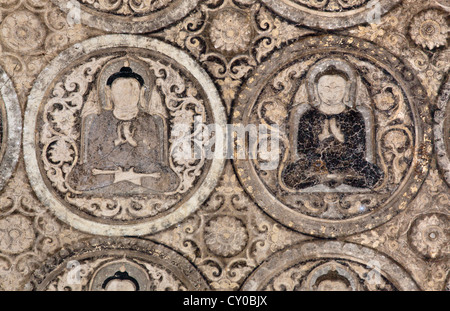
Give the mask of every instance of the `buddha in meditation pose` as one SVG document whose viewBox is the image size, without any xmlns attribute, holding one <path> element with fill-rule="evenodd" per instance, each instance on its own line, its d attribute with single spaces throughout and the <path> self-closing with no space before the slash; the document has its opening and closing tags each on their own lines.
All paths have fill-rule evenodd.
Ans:
<svg viewBox="0 0 450 311">
<path fill-rule="evenodd" d="M 383 176 L 382 170 L 374 164 L 367 161 L 366 156 L 366 126 L 364 117 L 361 112 L 355 109 L 354 98 L 349 92 L 355 92 L 355 88 L 351 86 L 352 80 L 356 78 L 349 73 L 349 66 L 342 61 L 332 61 L 322 64 L 321 71 L 309 75 L 309 80 L 311 84 L 309 91 L 315 93 L 309 96 L 314 102 L 310 106 L 300 117 L 298 122 L 296 146 L 298 157 L 297 161 L 286 166 L 282 175 L 285 185 L 293 189 L 298 190 L 307 188 L 322 184 L 335 189 L 342 184 L 358 188 L 374 188 Z"/>
<path fill-rule="evenodd" d="M 89 115 L 85 120 L 82 132 L 82 150 L 79 163 L 75 166 L 68 178 L 69 185 L 77 191 L 112 194 L 127 194 L 138 189 L 138 193 L 150 194 L 174 191 L 177 187 L 179 182 L 177 176 L 169 166 L 166 159 L 164 133 L 164 120 L 158 115 L 153 115 L 151 111 L 147 111 L 143 108 L 151 106 L 146 101 L 144 80 L 142 76 L 134 72 L 127 61 L 120 71 L 111 75 L 106 83 L 105 90 L 106 105 L 97 113 Z"/>
</svg>

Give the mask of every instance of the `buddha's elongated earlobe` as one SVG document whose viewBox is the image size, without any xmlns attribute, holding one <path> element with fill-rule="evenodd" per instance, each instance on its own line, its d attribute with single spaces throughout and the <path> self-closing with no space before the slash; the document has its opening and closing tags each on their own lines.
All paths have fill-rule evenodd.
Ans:
<svg viewBox="0 0 450 311">
<path fill-rule="evenodd" d="M 113 106 L 111 97 L 111 88 L 110 86 L 106 86 L 105 89 L 105 102 L 104 109 L 107 110 L 112 110 L 113 108 Z"/>
<path fill-rule="evenodd" d="M 346 84 L 344 97 L 343 102 L 345 105 L 351 108 L 354 108 L 353 95 L 352 93 L 354 92 L 353 88 L 353 84 L 351 81 L 347 81 Z"/>
<path fill-rule="evenodd" d="M 309 103 L 308 102 L 308 96 L 305 83 L 302 83 L 299 87 L 294 97 L 293 103 L 293 107 L 303 104 Z"/>
<path fill-rule="evenodd" d="M 145 86 L 142 86 L 140 92 L 140 97 L 139 102 L 141 107 L 144 111 L 148 112 L 148 103 L 146 101 L 146 95 L 145 97 L 146 90 Z"/>
<path fill-rule="evenodd" d="M 168 115 L 163 103 L 163 101 L 156 86 L 152 89 L 149 106 L 149 110 L 151 115 L 158 115 L 162 117 L 163 118 L 168 118 Z"/>
<path fill-rule="evenodd" d="M 343 100 L 343 104 L 347 106 L 351 106 L 350 103 L 350 83 L 348 82 L 346 82 L 345 91 Z"/>
</svg>

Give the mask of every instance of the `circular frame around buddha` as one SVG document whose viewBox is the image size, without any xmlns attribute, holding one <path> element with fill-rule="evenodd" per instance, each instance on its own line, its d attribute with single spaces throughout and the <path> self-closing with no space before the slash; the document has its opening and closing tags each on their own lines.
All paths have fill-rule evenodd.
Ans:
<svg viewBox="0 0 450 311">
<path fill-rule="evenodd" d="M 65 94 L 72 94 L 74 98 L 81 98 L 77 92 L 84 91 L 83 107 L 92 101 L 90 96 L 97 97 L 96 84 L 93 77 L 112 62 L 114 67 L 114 60 L 123 57 L 123 50 L 128 55 L 137 55 L 148 62 L 148 69 L 162 74 L 158 79 L 162 81 L 157 92 L 169 92 L 171 96 L 179 96 L 191 105 L 180 105 L 174 108 L 179 119 L 191 111 L 181 111 L 198 103 L 202 105 L 197 113 L 206 116 L 208 121 L 223 127 L 226 123 L 225 112 L 217 90 L 205 71 L 187 54 L 158 40 L 130 35 L 108 35 L 90 39 L 74 46 L 63 52 L 41 73 L 29 96 L 25 119 L 24 142 L 24 156 L 30 183 L 41 202 L 50 208 L 59 219 L 82 231 L 98 235 L 117 236 L 138 236 L 150 234 L 163 230 L 181 221 L 197 210 L 212 192 L 224 167 L 225 157 L 220 148 L 216 148 L 212 159 L 208 158 L 197 168 L 188 163 L 186 167 L 196 171 L 197 175 L 187 177 L 188 169 L 176 174 L 191 179 L 189 188 L 183 186 L 184 182 L 181 179 L 175 191 L 161 193 L 155 206 L 145 195 L 139 204 L 153 204 L 148 214 L 129 218 L 130 207 L 137 213 L 143 212 L 142 206 L 134 206 L 141 193 L 124 192 L 129 207 L 122 205 L 118 210 L 124 216 L 119 218 L 108 216 L 111 206 L 108 202 L 104 207 L 102 201 L 109 201 L 109 194 L 98 197 L 91 195 L 81 199 L 89 203 L 95 210 L 87 209 L 72 200 L 74 197 L 61 192 L 61 183 L 55 181 L 52 168 L 48 168 L 47 150 L 42 151 L 42 141 L 49 132 L 44 130 L 51 123 L 49 117 L 41 118 L 43 109 L 52 102 L 58 104 L 58 100 L 64 101 L 70 113 L 76 113 L 62 119 L 62 125 L 67 124 L 67 119 L 81 120 L 84 109 L 68 106 L 80 101 L 69 101 L 63 91 L 58 93 L 58 87 L 66 87 L 72 91 Z M 216 143 L 226 146 L 226 135 L 217 137 Z M 71 152 L 73 164 L 80 160 L 79 152 Z M 167 123 L 179 121 L 166 111 Z M 184 86 L 178 88 L 169 84 L 182 82 Z M 60 174 L 65 172 L 64 165 L 56 169 Z M 169 204 L 167 209 L 161 210 L 161 204 Z M 160 95 L 159 104 L 167 104 Z M 98 214 L 98 204 L 102 205 L 102 213 Z M 165 113 L 156 111 L 159 117 Z M 76 136 L 80 147 L 80 135 Z M 61 130 L 55 137 L 61 137 Z M 180 95 L 172 92 L 185 92 Z M 73 133 L 73 129 L 64 131 Z M 139 62 L 130 61 L 131 65 Z M 153 104 L 153 96 L 149 102 Z"/>
<path fill-rule="evenodd" d="M 96 1 L 91 1 L 87 4 L 82 4 L 76 0 L 52 0 L 62 11 L 66 12 L 73 23 L 81 22 L 81 23 L 91 27 L 114 33 L 144 33 L 156 31 L 177 21 L 188 15 L 197 5 L 200 0 L 191 0 L 187 1 L 181 0 L 173 0 L 167 1 L 167 4 L 158 8 L 153 11 L 143 12 L 130 10 L 130 4 L 134 2 L 120 0 L 108 5 L 106 1 L 102 1 L 103 5 Z M 121 14 L 118 12 L 110 12 L 124 9 L 128 9 L 128 14 Z M 100 8 L 104 5 L 103 10 Z"/>
<path fill-rule="evenodd" d="M 22 116 L 18 98 L 14 88 L 14 86 L 10 78 L 2 68 L 0 68 L 0 78 L 1 90 L 0 88 L 1 132 L 0 165 L 0 190 L 4 188 L 5 185 L 11 176 L 16 166 L 19 157 L 22 134 Z"/>
<path fill-rule="evenodd" d="M 205 291 L 210 289 L 202 274 L 185 258 L 166 246 L 147 240 L 128 238 L 94 238 L 89 240 L 81 241 L 60 250 L 55 254 L 45 260 L 39 268 L 33 272 L 27 286 L 29 290 L 42 291 L 48 290 L 53 283 L 54 290 L 66 290 L 101 291 L 105 280 L 123 267 L 125 271 L 138 282 L 141 291 L 156 290 L 168 290 L 168 288 L 160 289 L 154 287 L 154 282 L 160 282 L 162 286 L 183 286 L 186 290 L 195 291 Z"/>
<path fill-rule="evenodd" d="M 361 290 L 362 283 L 369 283 L 377 277 L 393 287 L 392 290 L 409 291 L 417 291 L 421 289 L 407 271 L 392 259 L 384 254 L 356 244 L 336 241 L 308 241 L 295 245 L 288 249 L 275 253 L 253 271 L 243 284 L 240 291 L 260 291 L 278 279 L 276 286 L 278 290 L 286 290 L 288 286 L 295 290 L 308 291 L 313 290 L 312 283 L 332 269 L 337 274 L 349 279 L 349 286 L 354 291 Z M 375 282 L 368 285 L 372 290 L 377 289 L 381 282 Z M 347 263 L 361 267 L 354 270 L 342 265 Z M 283 273 L 291 271 L 288 275 L 283 275 Z"/>
<path fill-rule="evenodd" d="M 432 128 L 427 122 L 430 113 L 423 87 L 410 69 L 394 56 L 385 50 L 365 41 L 355 38 L 329 35 L 308 38 L 295 43 L 276 53 L 257 70 L 247 81 L 238 97 L 235 109 L 232 113 L 234 124 L 246 127 L 250 124 L 279 124 L 280 133 L 287 132 L 285 136 L 281 135 L 277 169 L 262 170 L 260 156 L 239 158 L 234 161 L 237 174 L 246 191 L 264 212 L 285 226 L 305 234 L 324 237 L 346 236 L 372 229 L 388 221 L 405 209 L 418 192 L 427 174 L 432 149 L 431 142 Z M 297 95 L 303 90 L 307 94 L 305 82 L 308 70 L 325 58 L 348 59 L 347 62 L 367 62 L 367 73 L 376 69 L 378 75 L 388 75 L 388 81 L 397 83 L 397 95 L 403 96 L 404 107 L 409 107 L 405 115 L 411 115 L 407 120 L 411 131 L 409 149 L 410 158 L 401 173 L 395 179 L 390 168 L 385 167 L 389 174 L 378 189 L 362 192 L 347 189 L 338 191 L 324 190 L 296 190 L 288 189 L 280 177 L 284 163 L 296 159 L 297 153 L 288 150 L 287 145 L 297 146 L 297 135 L 290 133 L 289 129 L 299 125 L 297 116 L 305 111 L 303 104 L 295 106 L 291 103 L 308 101 L 308 96 Z M 371 98 L 362 80 L 366 79 L 363 75 L 358 82 L 359 88 L 357 102 L 361 96 L 367 100 L 375 111 L 375 100 L 384 110 L 387 106 L 377 101 L 386 94 L 376 94 Z M 381 132 L 391 130 L 386 127 L 379 131 L 378 121 L 373 121 L 374 150 L 367 150 L 367 158 L 375 159 L 381 156 L 378 150 L 379 139 L 375 139 Z M 343 213 L 338 216 L 329 214 L 330 206 L 340 208 Z M 258 146 L 270 144 L 263 141 L 248 148 L 255 151 Z M 248 143 L 237 139 L 238 150 Z M 392 86 L 379 86 L 379 90 L 392 90 Z M 316 214 L 317 201 L 324 210 Z M 393 180 L 398 179 L 396 186 L 386 186 Z M 366 203 L 367 196 L 375 197 L 374 201 Z M 302 203 L 301 209 L 295 205 L 297 201 Z M 354 214 L 345 214 L 352 209 Z M 396 133 L 389 137 L 395 137 Z"/>
<path fill-rule="evenodd" d="M 262 2 L 278 14 L 291 21 L 310 27 L 330 30 L 350 27 L 361 24 L 368 23 L 373 19 L 377 18 L 376 13 L 382 15 L 394 8 L 401 0 L 379 0 L 365 1 L 361 5 L 333 11 L 327 11 L 320 7 L 329 2 L 327 1 L 316 1 L 318 8 L 310 7 L 298 3 L 294 0 L 262 0 Z"/>
<path fill-rule="evenodd" d="M 450 185 L 450 107 L 449 103 L 450 97 L 450 76 L 447 76 L 446 82 L 442 85 L 437 102 L 437 106 L 438 110 L 435 112 L 434 119 L 435 123 L 434 128 L 434 134 L 435 146 L 437 158 L 437 162 L 441 170 L 448 185 Z"/>
</svg>

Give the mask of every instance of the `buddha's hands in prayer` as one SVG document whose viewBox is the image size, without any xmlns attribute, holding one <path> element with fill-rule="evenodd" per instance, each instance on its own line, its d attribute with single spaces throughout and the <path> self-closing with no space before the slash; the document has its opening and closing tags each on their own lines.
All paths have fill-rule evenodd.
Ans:
<svg viewBox="0 0 450 311">
<path fill-rule="evenodd" d="M 330 137 L 334 136 L 339 142 L 343 143 L 345 142 L 345 138 L 338 125 L 335 118 L 330 119 L 332 120 L 326 119 L 323 125 L 322 132 L 319 136 L 319 140 L 322 141 Z"/>
</svg>

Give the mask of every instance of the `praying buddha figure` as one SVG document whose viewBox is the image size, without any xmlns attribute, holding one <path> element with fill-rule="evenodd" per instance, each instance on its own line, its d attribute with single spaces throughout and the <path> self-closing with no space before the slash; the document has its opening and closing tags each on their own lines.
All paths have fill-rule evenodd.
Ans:
<svg viewBox="0 0 450 311">
<path fill-rule="evenodd" d="M 165 128 L 165 121 L 161 115 L 151 110 L 153 95 L 149 103 L 146 97 L 146 88 L 152 88 L 156 93 L 156 85 L 147 85 L 142 76 L 132 70 L 127 60 L 120 71 L 109 76 L 104 87 L 106 103 L 97 112 L 87 116 L 83 122 L 81 137 L 82 145 L 79 163 L 74 168 L 68 177 L 69 185 L 77 191 L 110 194 L 121 194 L 138 193 L 149 194 L 169 192 L 176 190 L 179 182 L 178 177 L 168 164 L 167 153 L 167 141 L 164 134 Z"/>
<path fill-rule="evenodd" d="M 369 162 L 366 157 L 367 147 L 365 118 L 362 113 L 355 108 L 355 83 L 356 77 L 348 64 L 340 60 L 332 60 L 323 62 L 308 74 L 308 78 L 311 103 L 297 121 L 298 127 L 294 128 L 296 132 L 296 151 L 298 155 L 298 160 L 286 166 L 283 172 L 283 182 L 290 188 L 299 190 L 323 184 L 330 188 L 336 188 L 341 185 L 346 185 L 356 188 L 374 188 L 383 176 L 382 170 L 374 164 Z"/>
</svg>

